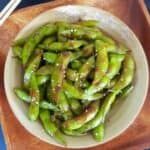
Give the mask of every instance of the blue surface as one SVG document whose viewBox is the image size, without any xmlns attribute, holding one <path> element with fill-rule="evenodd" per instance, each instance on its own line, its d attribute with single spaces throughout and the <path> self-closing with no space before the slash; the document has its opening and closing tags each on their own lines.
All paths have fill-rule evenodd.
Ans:
<svg viewBox="0 0 150 150">
<path fill-rule="evenodd" d="M 4 139 L 1 128 L 0 129 L 0 150 L 6 150 L 6 146 L 4 140 Z"/>
<path fill-rule="evenodd" d="M 0 0 L 0 11 L 6 6 L 9 1 L 10 0 Z"/>
<path fill-rule="evenodd" d="M 25 7 L 28 6 L 37 4 L 50 1 L 51 0 L 22 0 L 22 1 L 18 7 L 19 8 Z M 1 128 L 0 129 L 0 150 L 6 150 L 6 146 L 4 140 L 4 139 Z M 0 11 L 3 9 L 10 0 L 0 0 Z"/>
<path fill-rule="evenodd" d="M 150 13 L 150 0 L 145 0 L 145 2 Z"/>
<path fill-rule="evenodd" d="M 19 8 L 25 7 L 28 6 L 37 4 L 47 2 L 51 0 L 22 0 L 22 1 L 18 7 Z M 3 6 L 7 6 L 5 5 L 11 0 L 0 0 L 0 11 L 5 7 Z"/>
</svg>

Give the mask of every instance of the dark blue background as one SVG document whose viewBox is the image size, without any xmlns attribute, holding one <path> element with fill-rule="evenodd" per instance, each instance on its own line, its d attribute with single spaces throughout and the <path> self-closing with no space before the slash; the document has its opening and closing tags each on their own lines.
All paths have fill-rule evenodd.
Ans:
<svg viewBox="0 0 150 150">
<path fill-rule="evenodd" d="M 150 13 L 150 0 L 145 0 L 145 2 Z"/>
<path fill-rule="evenodd" d="M 41 3 L 48 2 L 51 0 L 22 0 L 22 1 L 19 6 L 18 8 L 26 7 L 26 6 L 38 4 Z M 1 11 L 3 7 L 4 9 L 4 6 L 11 0 L 0 0 L 0 9 Z"/>
<path fill-rule="evenodd" d="M 22 0 L 21 4 L 17 7 L 19 8 L 26 7 L 27 6 L 41 3 L 51 1 L 49 0 Z M 6 150 L 6 146 L 5 145 L 4 140 L 1 129 L 0 130 L 0 150 Z M 3 7 L 4 9 L 4 6 L 10 1 L 8 0 L 0 0 L 0 9 L 1 11 Z M 146 3 L 150 11 L 150 0 L 145 0 Z"/>
</svg>

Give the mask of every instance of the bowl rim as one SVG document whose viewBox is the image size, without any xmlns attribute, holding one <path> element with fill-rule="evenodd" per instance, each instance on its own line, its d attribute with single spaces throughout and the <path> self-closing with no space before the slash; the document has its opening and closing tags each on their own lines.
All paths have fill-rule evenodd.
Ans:
<svg viewBox="0 0 150 150">
<path fill-rule="evenodd" d="M 111 13 L 100 8 L 95 7 L 91 6 L 80 5 L 74 4 L 67 4 L 69 5 L 64 5 L 60 6 L 50 9 L 47 10 L 41 13 L 35 17 L 26 25 L 17 33 L 16 37 L 19 35 L 22 30 L 28 26 L 33 22 L 39 17 L 44 15 L 46 13 L 57 10 L 58 9 L 68 7 L 78 7 L 91 8 L 98 12 L 100 12 L 104 13 L 108 16 L 109 16 L 113 17 L 116 21 L 117 22 L 118 22 L 127 28 L 130 32 L 135 40 L 138 46 L 141 50 L 141 52 L 143 56 L 143 61 L 146 68 L 146 77 L 148 78 L 144 79 L 147 81 L 145 87 L 146 90 L 145 91 L 143 95 L 143 97 L 141 101 L 141 104 L 138 109 L 136 113 L 133 118 L 129 121 L 126 127 L 125 127 L 121 130 L 106 140 L 107 141 L 102 142 L 104 141 L 95 144 L 91 144 L 91 145 L 87 147 L 85 146 L 65 146 L 60 144 L 56 142 L 54 145 L 54 143 L 50 143 L 46 140 L 42 138 L 38 135 L 35 134 L 29 130 L 25 127 L 20 119 L 19 119 L 14 110 L 11 106 L 11 104 L 8 97 L 9 97 L 8 95 L 6 81 L 7 80 L 6 76 L 7 72 L 6 73 L 7 68 L 8 56 L 10 52 L 11 48 L 11 46 L 10 45 L 9 50 L 5 61 L 4 70 L 4 87 L 7 100 L 14 115 L 25 130 L 31 134 L 33 136 L 48 144 L 56 146 L 63 148 L 75 149 L 79 149 L 90 148 L 105 144 L 111 141 L 119 136 L 126 131 L 135 120 L 138 116 L 141 111 L 145 101 L 148 93 L 149 83 L 149 73 L 148 60 L 143 47 L 135 34 L 126 23 L 125 23 L 117 17 Z"/>
</svg>

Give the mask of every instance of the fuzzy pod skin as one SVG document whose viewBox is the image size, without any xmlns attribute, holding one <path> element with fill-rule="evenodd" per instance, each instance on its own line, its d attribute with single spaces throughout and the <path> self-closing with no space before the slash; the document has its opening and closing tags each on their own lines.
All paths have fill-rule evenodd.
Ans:
<svg viewBox="0 0 150 150">
<path fill-rule="evenodd" d="M 64 122 L 63 124 L 63 128 L 65 128 L 69 130 L 72 130 L 80 128 L 80 127 L 89 121 L 93 118 L 94 118 L 98 111 L 99 107 L 99 101 L 95 101 L 91 103 L 87 109 L 85 109 L 85 111 L 79 115 L 74 118 L 71 119 Z"/>
<path fill-rule="evenodd" d="M 33 73 L 35 73 L 38 68 L 39 67 L 42 56 L 42 54 L 40 53 L 38 54 L 34 57 L 34 58 L 28 65 L 25 70 L 24 77 L 24 85 L 25 87 L 29 87 L 31 77 Z"/>
<path fill-rule="evenodd" d="M 59 92 L 60 90 L 61 92 L 63 82 L 65 75 L 66 69 L 68 65 L 69 61 L 70 63 L 71 56 L 72 56 L 70 52 L 63 52 L 65 53 L 61 53 L 58 57 L 56 61 L 55 65 L 53 69 L 53 71 L 51 75 L 51 88 L 49 89 L 51 89 L 50 93 L 51 91 L 53 101 L 57 103 L 58 101 L 58 96 L 57 96 Z"/>
<path fill-rule="evenodd" d="M 82 107 L 81 103 L 77 100 L 73 99 L 68 99 L 68 103 L 70 104 L 70 107 L 72 111 L 75 115 L 79 115 L 82 111 Z"/>
<path fill-rule="evenodd" d="M 30 36 L 29 37 L 27 41 L 25 42 L 22 53 L 22 64 L 25 65 L 26 65 L 29 59 L 29 58 L 33 52 L 38 43 L 44 38 L 44 37 L 49 36 L 55 33 L 56 33 L 57 29 L 55 25 L 53 24 L 47 24 L 43 26 L 38 29 Z"/>
<path fill-rule="evenodd" d="M 29 103 L 31 103 L 31 96 L 24 90 L 20 88 L 15 88 L 14 91 L 17 97 L 24 102 Z M 54 111 L 57 111 L 55 112 L 60 111 L 57 106 L 52 103 L 49 102 L 45 100 L 40 100 L 40 105 L 39 103 L 40 107 L 40 108 L 47 109 Z"/>
<path fill-rule="evenodd" d="M 40 91 L 38 87 L 36 76 L 34 74 L 31 76 L 30 87 L 31 102 L 30 104 L 28 113 L 29 119 L 33 121 L 37 120 L 39 114 L 40 102 Z"/>
<path fill-rule="evenodd" d="M 101 123 L 101 124 L 97 126 L 97 127 L 92 130 L 92 134 L 94 139 L 97 141 L 102 141 L 104 138 L 104 134 L 105 130 L 104 129 L 104 123 Z"/>
<path fill-rule="evenodd" d="M 53 42 L 49 45 L 48 46 L 44 45 L 41 45 L 40 47 L 49 51 L 54 52 L 60 52 L 68 50 L 73 51 L 78 51 L 78 47 L 79 48 L 87 43 L 83 40 L 70 40 L 66 42 Z"/>
<path fill-rule="evenodd" d="M 98 83 L 106 73 L 108 68 L 109 63 L 107 50 L 106 49 L 104 45 L 103 46 L 99 40 L 96 40 L 95 44 L 96 54 L 97 52 L 96 62 L 95 69 L 94 80 L 92 84 L 93 84 L 93 85 Z"/>
<path fill-rule="evenodd" d="M 105 73 L 105 74 L 101 79 L 100 81 L 95 84 L 93 84 L 85 91 L 85 95 L 89 95 L 93 94 L 102 90 L 111 82 L 112 78 L 118 74 L 120 70 L 122 63 L 123 59 L 124 61 L 125 55 L 123 54 L 118 54 L 112 53 L 110 54 L 109 55 L 109 61 L 107 73 Z"/>
<path fill-rule="evenodd" d="M 51 75 L 51 74 L 53 70 L 53 65 L 49 64 L 47 65 L 45 65 L 39 68 L 36 72 L 37 75 L 42 76 L 40 75 L 46 76 L 47 75 Z"/>
<path fill-rule="evenodd" d="M 112 91 L 116 92 L 120 92 L 120 91 L 131 83 L 133 79 L 135 70 L 135 63 L 133 58 L 130 54 L 126 54 L 125 59 L 123 63 L 123 69 L 121 74 L 120 77 L 117 82 L 112 89 Z"/>
<path fill-rule="evenodd" d="M 49 52 L 45 52 L 43 55 L 43 59 L 47 62 L 51 64 L 54 64 L 55 63 L 57 58 L 57 54 Z"/>
<path fill-rule="evenodd" d="M 92 120 L 88 122 L 78 129 L 76 130 L 79 131 L 77 132 L 84 133 L 95 128 L 96 127 L 105 120 L 105 118 L 108 113 L 109 112 L 112 105 L 116 98 L 117 93 L 111 93 L 107 96 L 105 97 L 107 98 L 105 98 L 103 103 L 99 109 L 96 115 Z"/>
<path fill-rule="evenodd" d="M 77 24 L 87 27 L 97 27 L 99 23 L 97 20 L 84 20 L 80 22 Z"/>
<path fill-rule="evenodd" d="M 67 145 L 66 141 L 63 135 L 58 128 L 55 123 L 54 124 L 51 120 L 50 112 L 47 110 L 41 109 L 40 112 L 40 119 L 46 132 L 51 136 L 54 137 L 55 140 L 64 145 Z"/>
</svg>

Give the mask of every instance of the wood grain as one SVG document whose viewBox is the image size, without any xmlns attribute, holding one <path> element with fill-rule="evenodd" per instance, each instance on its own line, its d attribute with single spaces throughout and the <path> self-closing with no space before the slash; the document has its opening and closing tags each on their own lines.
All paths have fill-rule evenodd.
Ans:
<svg viewBox="0 0 150 150">
<path fill-rule="evenodd" d="M 89 5 L 101 8 L 108 11 L 112 13 L 118 17 L 122 20 L 133 30 L 140 40 L 144 48 L 149 61 L 150 59 L 150 25 L 147 19 L 148 17 L 144 15 L 144 13 L 140 3 L 144 0 L 83 0 L 58 0 L 56 1 L 23 9 L 20 10 L 11 15 L 4 25 L 0 27 L 0 117 L 3 130 L 5 134 L 5 139 L 7 144 L 7 148 L 10 150 L 59 150 L 63 149 L 43 142 L 38 139 L 27 132 L 18 121 L 13 114 L 9 106 L 5 95 L 3 81 L 3 75 L 4 65 L 8 50 L 12 41 L 20 30 L 35 17 L 39 14 L 47 10 L 61 5 L 70 4 L 78 4 Z M 150 120 L 149 116 L 150 112 L 150 89 L 146 100 L 143 108 L 139 115 L 133 124 L 122 134 L 108 143 L 89 149 L 90 150 L 100 150 L 98 149 L 107 150 L 139 150 L 150 147 Z"/>
</svg>

